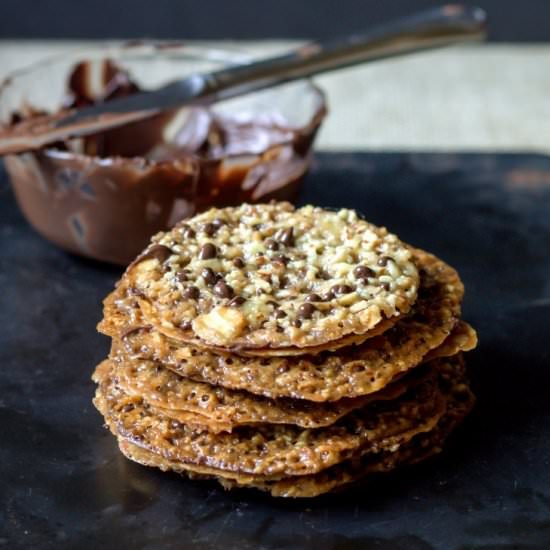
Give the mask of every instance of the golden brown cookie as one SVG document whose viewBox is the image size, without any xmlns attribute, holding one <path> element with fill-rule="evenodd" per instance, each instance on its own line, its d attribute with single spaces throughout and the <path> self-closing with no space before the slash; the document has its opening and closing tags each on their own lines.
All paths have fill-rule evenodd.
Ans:
<svg viewBox="0 0 550 550">
<path fill-rule="evenodd" d="M 128 288 L 126 281 L 121 280 L 114 291 L 109 294 L 104 301 L 104 317 L 97 327 L 98 331 L 113 338 L 121 338 L 135 332 L 141 327 L 152 328 L 148 320 L 155 314 L 150 304 L 134 294 L 134 290 Z M 306 354 L 315 355 L 325 351 L 332 352 L 344 347 L 361 344 L 368 339 L 383 333 L 397 323 L 401 317 L 381 320 L 375 327 L 363 334 L 349 334 L 337 340 L 304 348 L 290 347 L 244 349 L 237 345 L 233 349 L 212 345 L 204 345 L 200 340 L 188 345 L 197 349 L 221 355 L 238 355 L 244 357 L 286 357 Z M 164 326 L 159 334 L 168 338 L 178 346 L 186 346 L 179 339 L 181 331 L 172 327 Z M 142 314 L 149 311 L 149 316 Z"/>
<path fill-rule="evenodd" d="M 464 352 L 473 350 L 477 346 L 478 340 L 476 331 L 467 323 L 463 321 L 459 321 L 455 326 L 449 335 L 440 346 L 431 350 L 424 358 L 424 361 L 429 361 L 436 358 L 453 356 L 460 351 Z"/>
<path fill-rule="evenodd" d="M 289 398 L 272 399 L 239 390 L 231 390 L 184 378 L 154 362 L 145 360 L 132 360 L 122 356 L 116 356 L 98 366 L 97 374 L 93 377 L 96 382 L 108 377 L 128 395 L 142 398 L 152 410 L 198 429 L 214 432 L 230 431 L 239 426 L 262 424 L 290 424 L 305 428 L 313 428 L 329 426 L 348 413 L 373 401 L 386 401 L 398 398 L 413 386 L 421 383 L 430 373 L 428 368 L 418 368 L 379 391 L 364 397 L 342 399 L 338 401 L 321 403 Z"/>
<path fill-rule="evenodd" d="M 416 299 L 419 277 L 409 249 L 394 235 L 361 219 L 351 210 L 330 211 L 310 206 L 296 209 L 288 203 L 271 203 L 210 210 L 178 225 L 170 232 L 155 236 L 151 245 L 131 265 L 123 277 L 124 284 L 138 297 L 143 314 L 151 325 L 183 341 L 199 346 L 216 346 L 228 349 L 285 348 L 306 348 L 337 340 L 347 335 L 365 334 L 383 320 L 406 314 Z"/>
</svg>

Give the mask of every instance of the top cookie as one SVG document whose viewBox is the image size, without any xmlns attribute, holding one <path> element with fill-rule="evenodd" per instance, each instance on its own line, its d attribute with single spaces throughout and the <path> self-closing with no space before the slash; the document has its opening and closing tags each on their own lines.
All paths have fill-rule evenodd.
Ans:
<svg viewBox="0 0 550 550">
<path fill-rule="evenodd" d="M 271 203 L 210 210 L 175 226 L 170 232 L 156 235 L 151 244 L 130 266 L 124 276 L 124 283 L 150 307 L 144 308 L 149 321 L 160 330 L 177 330 L 181 341 L 230 349 L 251 348 L 309 347 L 336 340 L 350 334 L 365 334 L 383 320 L 408 312 L 416 298 L 419 278 L 410 250 L 394 235 L 361 219 L 353 210 L 328 211 L 311 206 L 296 209 L 288 203 Z"/>
</svg>

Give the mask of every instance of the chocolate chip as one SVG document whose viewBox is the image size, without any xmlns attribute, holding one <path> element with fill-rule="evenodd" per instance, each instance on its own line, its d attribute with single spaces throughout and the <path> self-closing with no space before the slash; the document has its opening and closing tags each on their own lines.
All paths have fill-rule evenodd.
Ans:
<svg viewBox="0 0 550 550">
<path fill-rule="evenodd" d="M 218 229 L 220 227 L 212 223 L 205 223 L 205 224 L 201 226 L 202 231 L 208 236 L 213 236 L 216 232 Z"/>
<path fill-rule="evenodd" d="M 201 276 L 206 284 L 211 286 L 215 284 L 217 280 L 217 276 L 211 268 L 206 268 L 201 271 Z"/>
<path fill-rule="evenodd" d="M 379 266 L 383 267 L 387 265 L 388 261 L 392 259 L 386 256 L 383 256 L 379 258 L 378 262 L 377 262 Z"/>
<path fill-rule="evenodd" d="M 199 259 L 201 260 L 205 260 L 215 258 L 217 254 L 217 250 L 215 246 L 211 243 L 205 243 L 201 248 L 199 252 Z"/>
<path fill-rule="evenodd" d="M 188 320 L 184 320 L 186 321 L 182 321 L 179 326 L 181 329 L 186 331 L 191 329 L 192 325 L 192 322 Z"/>
<path fill-rule="evenodd" d="M 386 282 L 379 285 L 386 291 L 390 291 L 390 283 Z"/>
<path fill-rule="evenodd" d="M 297 328 L 300 328 L 302 326 L 302 322 L 298 319 L 295 319 L 292 323 L 293 326 Z"/>
<path fill-rule="evenodd" d="M 183 295 L 182 293 L 183 298 L 188 299 L 196 300 L 200 297 L 200 292 L 198 288 L 194 286 L 191 286 L 184 290 Z"/>
<path fill-rule="evenodd" d="M 183 271 L 180 271 L 176 273 L 176 279 L 180 282 L 186 282 L 188 279 L 188 275 L 187 273 Z"/>
<path fill-rule="evenodd" d="M 216 218 L 212 221 L 212 225 L 213 225 L 218 228 L 219 228 L 225 224 L 225 220 L 224 220 L 220 218 Z"/>
<path fill-rule="evenodd" d="M 322 269 L 317 272 L 317 278 L 324 280 L 326 280 L 330 279 L 330 277 L 329 273 Z"/>
<path fill-rule="evenodd" d="M 340 295 L 347 294 L 353 292 L 354 290 L 351 286 L 347 285 L 336 285 L 331 288 L 331 291 L 335 296 Z"/>
<path fill-rule="evenodd" d="M 306 303 L 301 304 L 298 309 L 297 314 L 300 317 L 304 319 L 310 319 L 313 315 L 317 308 L 310 303 L 306 302 Z"/>
<path fill-rule="evenodd" d="M 182 236 L 187 239 L 190 239 L 195 238 L 196 234 L 194 230 L 190 227 L 186 225 L 184 226 L 183 227 Z"/>
<path fill-rule="evenodd" d="M 213 291 L 218 297 L 223 298 L 230 298 L 233 296 L 234 292 L 231 286 L 227 285 L 222 279 L 215 284 Z"/>
<path fill-rule="evenodd" d="M 293 228 L 291 227 L 286 229 L 278 231 L 276 238 L 282 244 L 286 246 L 293 246 L 294 244 L 294 239 Z"/>
<path fill-rule="evenodd" d="M 266 247 L 270 250 L 278 250 L 279 248 L 279 243 L 271 239 L 268 239 L 265 244 L 266 244 Z"/>
<path fill-rule="evenodd" d="M 236 297 L 232 298 L 228 305 L 232 307 L 237 307 L 245 303 L 246 301 L 243 297 L 239 296 L 234 296 Z"/>
<path fill-rule="evenodd" d="M 313 293 L 306 296 L 305 301 L 308 302 L 321 302 L 323 301 L 321 297 L 317 294 Z"/>
<path fill-rule="evenodd" d="M 279 309 L 275 311 L 275 318 L 280 319 L 284 318 L 287 316 L 286 312 L 280 309 Z"/>
<path fill-rule="evenodd" d="M 271 259 L 275 262 L 278 262 L 284 264 L 285 266 L 288 264 L 289 260 L 289 258 L 283 255 L 279 254 L 277 254 Z"/>
<path fill-rule="evenodd" d="M 151 247 L 140 259 L 141 261 L 147 259 L 157 259 L 161 264 L 165 262 L 172 254 L 172 250 L 169 248 L 163 245 L 156 244 Z"/>
<path fill-rule="evenodd" d="M 332 300 L 333 298 L 334 300 L 334 294 L 332 291 L 328 291 L 328 292 L 322 294 L 321 297 L 324 302 L 327 302 Z"/>
<path fill-rule="evenodd" d="M 145 297 L 144 293 L 140 290 L 134 287 L 129 287 L 126 292 L 128 296 L 134 296 Z"/>
<path fill-rule="evenodd" d="M 370 277 L 374 277 L 375 276 L 375 272 L 373 270 L 366 266 L 362 265 L 359 265 L 354 268 L 353 272 L 354 278 L 362 280 L 366 280 Z"/>
<path fill-rule="evenodd" d="M 239 269 L 242 269 L 245 265 L 244 261 L 240 258 L 235 258 L 233 261 L 233 265 Z"/>
</svg>

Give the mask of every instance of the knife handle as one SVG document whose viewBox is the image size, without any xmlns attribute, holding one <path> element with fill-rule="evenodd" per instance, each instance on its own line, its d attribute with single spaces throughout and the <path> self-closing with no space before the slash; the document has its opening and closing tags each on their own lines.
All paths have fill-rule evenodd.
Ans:
<svg viewBox="0 0 550 550">
<path fill-rule="evenodd" d="M 486 14 L 481 8 L 450 4 L 413 15 L 376 27 L 366 33 L 353 35 L 339 40 L 309 43 L 285 55 L 243 65 L 235 66 L 219 70 L 204 76 L 201 97 L 214 101 L 229 98 L 286 82 L 357 64 L 457 43 L 482 40 L 486 35 L 487 21 Z"/>
</svg>

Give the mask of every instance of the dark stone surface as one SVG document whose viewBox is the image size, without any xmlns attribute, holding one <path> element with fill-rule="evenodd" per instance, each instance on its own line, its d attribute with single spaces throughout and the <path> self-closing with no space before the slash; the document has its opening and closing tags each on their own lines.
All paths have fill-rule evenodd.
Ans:
<svg viewBox="0 0 550 550">
<path fill-rule="evenodd" d="M 388 477 L 355 492 L 305 501 L 276 500 L 254 492 L 225 492 L 212 483 L 191 481 L 135 465 L 122 458 L 91 404 L 94 387 L 89 378 L 95 364 L 107 353 L 108 341 L 93 330 L 101 314 L 100 302 L 119 274 L 119 270 L 69 256 L 45 242 L 28 227 L 17 209 L 4 176 L 0 188 L 0 548 L 156 549 L 173 548 L 222 549 L 273 548 L 426 550 L 431 549 L 549 549 L 550 541 L 550 158 L 522 155 L 458 155 L 343 154 L 319 155 L 302 198 L 322 205 L 356 207 L 375 223 L 384 224 L 410 242 L 437 253 L 461 270 L 467 289 L 463 315 L 480 331 L 480 346 L 470 357 L 471 375 L 479 400 L 474 413 L 450 442 L 445 453 L 429 463 Z"/>
</svg>

